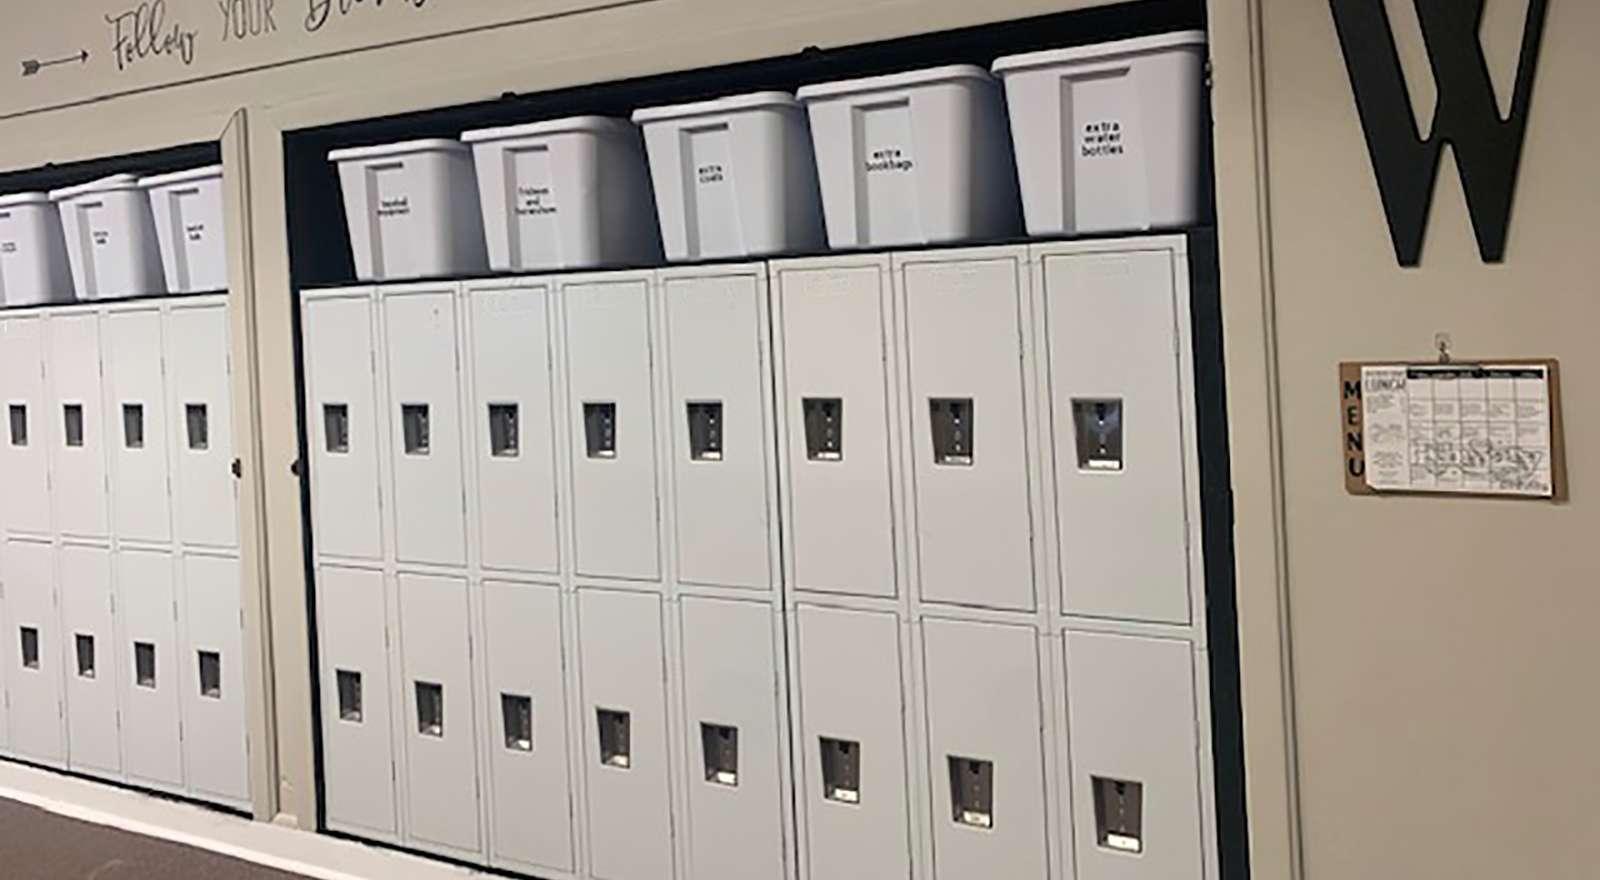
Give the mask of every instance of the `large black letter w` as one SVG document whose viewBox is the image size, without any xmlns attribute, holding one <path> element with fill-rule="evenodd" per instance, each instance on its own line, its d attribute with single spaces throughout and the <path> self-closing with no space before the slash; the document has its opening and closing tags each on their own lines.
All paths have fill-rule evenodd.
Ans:
<svg viewBox="0 0 1600 880">
<path fill-rule="evenodd" d="M 1482 259 L 1487 262 L 1502 262 L 1548 0 L 1529 0 L 1510 118 L 1501 120 L 1479 35 L 1485 0 L 1414 0 L 1438 94 L 1433 130 L 1425 141 L 1416 137 L 1417 126 L 1383 0 L 1330 0 L 1398 260 L 1402 266 L 1418 266 L 1444 144 L 1452 145 Z"/>
</svg>

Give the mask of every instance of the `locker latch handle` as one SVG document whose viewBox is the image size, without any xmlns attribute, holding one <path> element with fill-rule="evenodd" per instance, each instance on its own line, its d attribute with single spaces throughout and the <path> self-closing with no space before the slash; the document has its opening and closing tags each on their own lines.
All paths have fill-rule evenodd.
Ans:
<svg viewBox="0 0 1600 880">
<path fill-rule="evenodd" d="M 723 404 L 717 401 L 701 401 L 686 403 L 691 461 L 721 461 L 723 457 Z"/>
<path fill-rule="evenodd" d="M 408 455 L 425 456 L 429 454 L 431 446 L 430 413 L 428 404 L 402 404 L 402 427 L 404 452 Z"/>
<path fill-rule="evenodd" d="M 623 770 L 631 769 L 631 716 L 627 711 L 599 709 L 597 715 L 601 765 Z"/>
<path fill-rule="evenodd" d="M 993 829 L 993 780 L 994 766 L 992 761 L 955 756 L 948 756 L 948 769 L 954 821 L 959 825 L 986 830 Z"/>
<path fill-rule="evenodd" d="M 834 462 L 841 461 L 843 457 L 843 402 L 841 398 L 802 398 L 802 410 L 806 439 L 808 459 L 813 461 Z"/>
<path fill-rule="evenodd" d="M 617 455 L 616 403 L 612 402 L 585 402 L 583 406 L 584 423 L 587 457 L 591 459 L 614 459 Z"/>
<path fill-rule="evenodd" d="M 532 752 L 534 747 L 534 734 L 532 698 L 525 695 L 502 693 L 501 699 L 505 746 L 509 751 Z"/>
<path fill-rule="evenodd" d="M 738 753 L 738 727 L 701 723 L 701 730 L 706 782 L 727 787 L 738 787 L 739 782 Z"/>
<path fill-rule="evenodd" d="M 1123 403 L 1121 399 L 1103 398 L 1099 399 L 1073 399 L 1072 406 L 1078 464 L 1080 471 L 1120 471 L 1124 468 L 1123 449 Z"/>
<path fill-rule="evenodd" d="M 859 742 L 821 737 L 820 742 L 825 799 L 854 806 L 861 802 L 860 770 L 861 753 Z"/>
<path fill-rule="evenodd" d="M 1095 776 L 1091 778 L 1098 844 L 1103 848 L 1130 854 L 1139 854 L 1143 851 L 1142 806 L 1143 785 L 1139 782 Z"/>
<path fill-rule="evenodd" d="M 441 739 L 444 735 L 444 715 L 443 686 L 437 683 L 419 681 L 415 683 L 415 694 L 418 731 L 421 735 Z"/>
<path fill-rule="evenodd" d="M 951 466 L 971 466 L 974 462 L 974 407 L 972 398 L 929 398 L 930 422 L 935 464 Z"/>
</svg>

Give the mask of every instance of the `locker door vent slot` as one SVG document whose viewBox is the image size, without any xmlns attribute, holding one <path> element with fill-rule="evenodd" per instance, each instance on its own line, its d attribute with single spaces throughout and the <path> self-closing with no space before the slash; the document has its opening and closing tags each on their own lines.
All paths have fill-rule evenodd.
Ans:
<svg viewBox="0 0 1600 880">
<path fill-rule="evenodd" d="M 701 728 L 706 782 L 728 787 L 738 787 L 738 731 L 737 727 L 702 723 Z"/>
<path fill-rule="evenodd" d="M 122 414 L 124 441 L 125 449 L 143 449 L 145 444 L 144 415 L 144 408 L 142 404 L 136 403 L 125 403 L 122 407 Z"/>
<path fill-rule="evenodd" d="M 631 768 L 631 737 L 630 730 L 631 718 L 630 713 L 623 711 L 599 709 L 597 715 L 600 745 L 600 758 L 603 766 L 626 770 Z"/>
<path fill-rule="evenodd" d="M 75 634 L 75 648 L 77 671 L 78 676 L 85 679 L 94 679 L 96 675 L 96 656 L 94 635 L 80 634 Z"/>
<path fill-rule="evenodd" d="M 591 459 L 614 459 L 617 454 L 616 419 L 616 404 L 611 402 L 583 403 L 587 456 Z"/>
<path fill-rule="evenodd" d="M 517 458 L 520 453 L 519 422 L 519 408 L 517 404 L 489 404 L 488 411 L 490 434 L 491 456 L 501 458 Z"/>
<path fill-rule="evenodd" d="M 191 403 L 185 405 L 185 418 L 188 449 L 195 451 L 204 451 L 209 449 L 209 433 L 208 410 L 207 405 L 203 403 Z"/>
<path fill-rule="evenodd" d="M 1101 777 L 1091 777 L 1098 843 L 1102 848 L 1130 854 L 1140 854 L 1143 849 L 1142 822 L 1142 783 Z"/>
<path fill-rule="evenodd" d="M 533 706 L 531 697 L 504 693 L 500 696 L 505 736 L 505 747 L 511 751 L 531 752 L 534 748 Z"/>
<path fill-rule="evenodd" d="M 444 736 L 444 718 L 443 689 L 441 684 L 417 681 L 415 687 L 418 727 L 419 734 L 440 739 Z"/>
<path fill-rule="evenodd" d="M 969 398 L 930 398 L 931 429 L 935 464 L 951 466 L 970 466 L 974 463 L 973 424 L 974 413 L 973 400 Z"/>
<path fill-rule="evenodd" d="M 363 701 L 361 673 L 347 670 L 336 670 L 339 719 L 346 722 L 359 723 L 363 722 Z"/>
<path fill-rule="evenodd" d="M 806 438 L 808 459 L 813 461 L 836 462 L 842 460 L 842 436 L 843 401 L 839 398 L 802 398 L 802 411 Z"/>
<path fill-rule="evenodd" d="M 28 443 L 28 425 L 26 404 L 10 404 L 8 410 L 10 444 L 15 447 L 26 447 Z"/>
<path fill-rule="evenodd" d="M 20 627 L 21 659 L 23 668 L 36 670 L 40 668 L 39 632 L 37 628 L 31 627 Z"/>
<path fill-rule="evenodd" d="M 823 737 L 820 741 L 824 787 L 824 797 L 828 800 L 853 805 L 860 804 L 860 742 L 840 740 Z"/>
<path fill-rule="evenodd" d="M 723 406 L 721 402 L 704 401 L 686 403 L 690 445 L 690 459 L 696 461 L 721 461 L 723 457 Z"/>
<path fill-rule="evenodd" d="M 430 451 L 430 421 L 429 406 L 425 404 L 402 404 L 402 414 L 403 444 L 405 455 L 426 456 Z"/>
<path fill-rule="evenodd" d="M 221 700 L 222 696 L 221 673 L 221 659 L 220 652 L 201 650 L 197 652 L 200 695 L 205 698 Z"/>
<path fill-rule="evenodd" d="M 350 451 L 349 409 L 347 404 L 337 403 L 328 403 L 323 406 L 326 452 L 334 454 L 344 454 Z"/>
<path fill-rule="evenodd" d="M 138 687 L 153 689 L 157 687 L 156 653 L 154 644 L 146 642 L 134 642 L 135 662 L 135 682 Z"/>
<path fill-rule="evenodd" d="M 1123 470 L 1123 440 L 1122 421 L 1123 405 L 1121 399 L 1073 399 L 1072 405 L 1079 470 L 1102 472 L 1114 472 Z"/>
<path fill-rule="evenodd" d="M 84 414 L 82 404 L 69 403 L 63 405 L 64 439 L 66 447 L 79 448 L 84 446 Z"/>
<path fill-rule="evenodd" d="M 954 821 L 959 825 L 986 830 L 993 829 L 993 762 L 950 755 L 948 759 L 948 766 Z"/>
</svg>

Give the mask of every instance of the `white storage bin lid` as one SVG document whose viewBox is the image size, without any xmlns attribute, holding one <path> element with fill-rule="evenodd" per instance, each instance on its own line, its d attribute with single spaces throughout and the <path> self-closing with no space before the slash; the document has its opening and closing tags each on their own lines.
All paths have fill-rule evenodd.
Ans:
<svg viewBox="0 0 1600 880">
<path fill-rule="evenodd" d="M 195 181 L 221 178 L 223 174 L 223 166 L 219 164 L 194 169 L 141 178 L 138 185 L 142 188 L 147 189 Z"/>
<path fill-rule="evenodd" d="M 462 141 L 469 144 L 536 137 L 567 133 L 590 133 L 598 135 L 613 134 L 631 131 L 633 127 L 623 120 L 595 115 L 584 115 L 510 126 L 482 129 L 464 132 L 461 137 Z"/>
<path fill-rule="evenodd" d="M 796 92 L 797 98 L 803 102 L 842 96 L 883 91 L 895 91 L 910 88 L 964 80 L 994 81 L 989 73 L 978 66 L 962 64 L 944 66 L 889 75 L 804 86 Z"/>
<path fill-rule="evenodd" d="M 442 138 L 415 140 L 375 146 L 337 149 L 328 153 L 328 160 L 335 162 L 359 161 L 432 152 L 461 152 L 468 149 L 458 141 Z"/>
<path fill-rule="evenodd" d="M 0 208 L 16 207 L 21 206 L 51 204 L 49 194 L 42 192 L 26 192 L 0 196 Z"/>
<path fill-rule="evenodd" d="M 1124 55 L 1149 54 L 1167 49 L 1207 44 L 1207 36 L 1204 31 L 1189 30 L 1102 43 L 1002 57 L 993 62 L 994 73 L 1002 74 L 1043 67 L 1050 67 Z"/>
<path fill-rule="evenodd" d="M 138 178 L 132 174 L 117 174 L 93 181 L 65 188 L 54 190 L 49 193 L 49 198 L 56 202 L 68 200 L 92 193 L 130 190 L 138 189 Z"/>
<path fill-rule="evenodd" d="M 771 107 L 785 109 L 797 108 L 801 106 L 792 94 L 780 91 L 763 91 L 698 102 L 641 109 L 632 113 L 632 121 L 640 124 L 709 115 L 719 115 Z"/>
</svg>

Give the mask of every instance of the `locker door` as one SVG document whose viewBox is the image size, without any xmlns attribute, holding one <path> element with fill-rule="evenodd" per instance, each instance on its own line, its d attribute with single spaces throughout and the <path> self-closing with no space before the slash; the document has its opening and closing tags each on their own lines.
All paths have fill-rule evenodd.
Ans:
<svg viewBox="0 0 1600 880">
<path fill-rule="evenodd" d="M 893 511 L 891 502 L 890 409 L 888 387 L 890 291 L 885 264 L 778 269 L 777 296 L 783 347 L 782 402 L 787 414 L 787 493 L 795 588 L 886 597 L 897 596 Z"/>
<path fill-rule="evenodd" d="M 989 259 L 905 264 L 901 267 L 908 346 L 913 468 L 921 594 L 925 601 L 1019 610 L 1035 608 L 1024 394 L 1021 354 L 1022 262 L 1016 257 L 998 256 Z"/>
<path fill-rule="evenodd" d="M 82 772 L 115 775 L 121 771 L 117 677 L 118 643 L 114 626 L 111 557 L 108 549 L 66 545 L 59 550 L 62 653 L 69 768 Z"/>
<path fill-rule="evenodd" d="M 542 284 L 513 289 L 475 290 L 470 293 L 473 382 L 474 396 L 471 412 L 477 426 L 476 458 L 480 553 L 484 568 L 556 574 L 560 569 L 557 526 L 556 439 L 550 333 L 550 287 Z"/>
<path fill-rule="evenodd" d="M 166 407 L 162 355 L 162 315 L 154 308 L 134 311 L 117 311 L 107 314 L 102 325 L 105 351 L 105 380 L 111 391 L 104 423 L 111 427 L 107 440 L 111 451 L 112 496 L 115 535 L 127 541 L 168 542 L 171 536 Z"/>
<path fill-rule="evenodd" d="M 684 740 L 688 746 L 689 813 L 686 831 L 689 845 L 690 876 L 696 880 L 737 880 L 784 877 L 794 857 L 788 852 L 782 767 L 788 764 L 777 701 L 784 692 L 778 673 L 773 609 L 767 604 L 692 598 L 681 599 L 685 716 Z"/>
<path fill-rule="evenodd" d="M 387 653 L 388 638 L 384 575 L 378 571 L 323 566 L 317 572 L 317 610 L 321 672 L 321 703 L 326 823 L 331 830 L 394 840 L 397 833 L 394 748 L 391 732 L 390 687 Z"/>
<path fill-rule="evenodd" d="M 104 443 L 110 436 L 104 428 L 99 317 L 92 313 L 74 313 L 49 317 L 49 356 L 46 364 L 55 402 L 49 418 L 54 456 L 51 469 L 56 530 L 67 537 L 106 537 L 108 533 L 108 489 Z"/>
<path fill-rule="evenodd" d="M 923 623 L 927 697 L 926 703 L 932 802 L 935 877 L 950 880 L 984 876 L 1045 878 L 1048 874 L 1048 860 L 1038 635 L 1031 627 L 935 620 Z"/>
<path fill-rule="evenodd" d="M 571 428 L 577 573 L 584 575 L 649 580 L 660 578 L 655 430 L 653 410 L 649 280 L 638 279 L 570 284 L 563 288 L 568 376 L 568 417 Z"/>
<path fill-rule="evenodd" d="M 310 299 L 304 302 L 303 338 L 308 408 L 306 415 L 312 463 L 310 476 L 315 507 L 314 538 L 317 554 L 374 560 L 382 557 L 382 536 L 379 509 L 379 424 L 375 404 L 371 303 L 365 295 Z"/>
<path fill-rule="evenodd" d="M 116 555 L 117 606 L 122 634 L 121 657 L 117 663 L 122 684 L 123 725 L 122 729 L 123 767 L 131 781 L 169 790 L 183 785 L 179 682 L 183 671 L 179 665 L 174 582 L 176 571 L 171 553 L 121 550 Z"/>
<path fill-rule="evenodd" d="M 1198 880 L 1204 876 L 1202 813 L 1192 646 L 1184 642 L 1115 635 L 1072 632 L 1066 638 L 1073 832 L 1080 876 L 1099 880 Z"/>
<path fill-rule="evenodd" d="M 397 557 L 400 561 L 452 565 L 465 563 L 464 498 L 454 296 L 449 290 L 389 294 L 381 301 L 385 323 Z"/>
<path fill-rule="evenodd" d="M 46 427 L 60 416 L 48 411 L 44 380 L 44 319 L 36 317 L 12 317 L 0 321 L 0 404 L 6 409 L 4 433 L 0 438 L 0 485 L 7 487 L 0 494 L 0 533 L 28 533 L 44 536 L 51 531 L 48 489 L 48 451 L 52 432 Z"/>
<path fill-rule="evenodd" d="M 671 424 L 677 576 L 680 582 L 767 590 L 772 586 L 773 550 L 768 476 L 773 453 L 768 398 L 766 287 L 764 270 L 741 270 L 740 274 L 664 278 L 663 289 L 671 393 L 667 420 Z"/>
<path fill-rule="evenodd" d="M 404 764 L 408 805 L 408 843 L 460 857 L 482 858 L 476 762 L 476 728 L 473 709 L 467 582 L 459 579 L 402 574 L 398 576 L 404 701 L 406 706 Z"/>
<path fill-rule="evenodd" d="M 238 546 L 237 485 L 231 471 L 233 461 L 229 321 L 226 302 L 200 306 L 174 305 L 167 317 L 166 358 L 170 386 L 168 422 L 175 454 L 174 492 L 177 540 L 186 546 L 230 548 Z"/>
<path fill-rule="evenodd" d="M 1186 445 L 1195 442 L 1182 416 L 1180 352 L 1173 263 L 1170 253 L 1155 250 L 1116 254 L 1046 255 L 1043 259 L 1044 313 L 1047 321 L 1063 607 L 1072 614 L 1186 624 L 1191 620 L 1184 462 Z"/>
<path fill-rule="evenodd" d="M 240 806 L 249 801 L 247 727 L 242 648 L 243 635 L 240 602 L 240 566 L 235 557 L 187 555 L 182 561 L 185 633 L 179 665 L 185 731 L 184 750 L 189 792 L 197 797 L 216 799 Z"/>
<path fill-rule="evenodd" d="M 574 868 L 573 820 L 562 646 L 561 595 L 556 587 L 494 582 L 484 583 L 486 634 L 485 658 L 489 689 L 480 718 L 491 734 L 489 767 L 491 862 L 533 871 L 571 872 Z"/>
<path fill-rule="evenodd" d="M 795 747 L 800 751 L 809 880 L 882 880 L 908 877 L 911 872 L 907 764 L 898 620 L 893 614 L 849 611 L 802 606 L 798 611 L 799 677 L 802 740 Z"/>
<path fill-rule="evenodd" d="M 65 760 L 61 671 L 62 650 L 54 591 L 54 550 L 50 544 L 8 541 L 0 558 L 3 565 L 9 632 L 5 634 L 3 643 L 10 708 L 9 744 L 13 754 L 24 759 L 59 767 Z"/>
<path fill-rule="evenodd" d="M 579 592 L 581 667 L 586 738 L 584 768 L 587 775 L 590 873 L 606 880 L 670 880 L 675 874 L 674 865 L 661 600 L 653 595 L 597 591 Z"/>
</svg>

